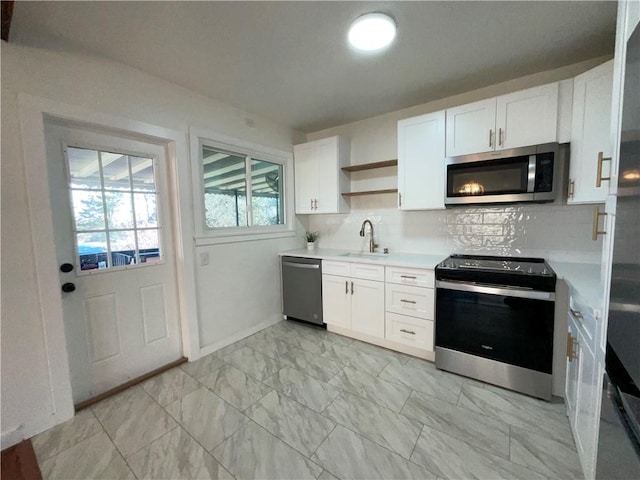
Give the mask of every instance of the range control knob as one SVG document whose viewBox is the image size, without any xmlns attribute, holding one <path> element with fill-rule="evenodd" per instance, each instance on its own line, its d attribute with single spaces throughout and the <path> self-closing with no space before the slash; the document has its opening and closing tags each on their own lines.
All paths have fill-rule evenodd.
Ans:
<svg viewBox="0 0 640 480">
<path fill-rule="evenodd" d="M 533 268 L 531 267 L 529 267 L 527 273 L 529 274 L 533 274 L 534 272 Z"/>
</svg>

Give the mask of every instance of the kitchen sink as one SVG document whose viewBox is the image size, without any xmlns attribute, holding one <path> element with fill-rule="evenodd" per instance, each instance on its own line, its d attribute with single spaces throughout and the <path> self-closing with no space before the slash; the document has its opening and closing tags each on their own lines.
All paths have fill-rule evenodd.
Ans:
<svg viewBox="0 0 640 480">
<path fill-rule="evenodd" d="M 380 253 L 349 252 L 338 255 L 344 257 L 355 258 L 359 258 L 373 260 L 383 260 L 384 258 L 388 258 L 388 254 Z"/>
</svg>

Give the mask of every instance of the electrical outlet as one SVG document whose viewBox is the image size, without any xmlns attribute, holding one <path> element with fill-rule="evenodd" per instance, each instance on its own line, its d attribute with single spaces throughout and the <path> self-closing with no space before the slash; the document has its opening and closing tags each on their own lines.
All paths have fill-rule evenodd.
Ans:
<svg viewBox="0 0 640 480">
<path fill-rule="evenodd" d="M 210 252 L 201 252 L 199 257 L 200 259 L 200 266 L 204 266 L 209 265 L 210 260 L 209 253 Z"/>
</svg>

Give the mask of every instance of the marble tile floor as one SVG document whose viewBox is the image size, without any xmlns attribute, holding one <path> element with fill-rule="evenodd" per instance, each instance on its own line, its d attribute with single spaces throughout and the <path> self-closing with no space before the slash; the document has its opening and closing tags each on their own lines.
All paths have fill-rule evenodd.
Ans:
<svg viewBox="0 0 640 480">
<path fill-rule="evenodd" d="M 432 363 L 339 336 L 314 327 L 285 320 L 202 359 L 171 370 L 78 413 L 74 418 L 31 439 L 44 479 L 325 479 L 579 479 L 583 476 L 562 402 L 548 403 L 435 369 Z"/>
</svg>

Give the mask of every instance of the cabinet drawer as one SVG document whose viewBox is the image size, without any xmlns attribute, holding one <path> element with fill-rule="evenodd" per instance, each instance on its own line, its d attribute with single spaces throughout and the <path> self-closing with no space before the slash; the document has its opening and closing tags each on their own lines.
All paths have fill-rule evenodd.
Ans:
<svg viewBox="0 0 640 480">
<path fill-rule="evenodd" d="M 434 323 L 430 321 L 421 320 L 408 316 L 387 312 L 385 316 L 385 338 L 388 340 L 429 351 L 433 351 L 434 335 Z"/>
<path fill-rule="evenodd" d="M 347 262 L 340 262 L 336 261 L 322 260 L 322 274 L 328 274 L 349 277 L 350 275 L 350 264 Z"/>
<path fill-rule="evenodd" d="M 361 279 L 373 280 L 378 281 L 384 281 L 385 269 L 386 268 L 382 265 L 366 264 L 354 263 L 350 263 L 350 273 L 351 277 Z"/>
<path fill-rule="evenodd" d="M 385 291 L 386 311 L 430 320 L 434 320 L 434 290 L 432 289 L 402 285 L 386 284 Z"/>
<path fill-rule="evenodd" d="M 423 287 L 434 288 L 434 270 L 429 270 L 401 267 L 386 267 L 385 279 L 387 283 L 390 283 Z"/>
</svg>

